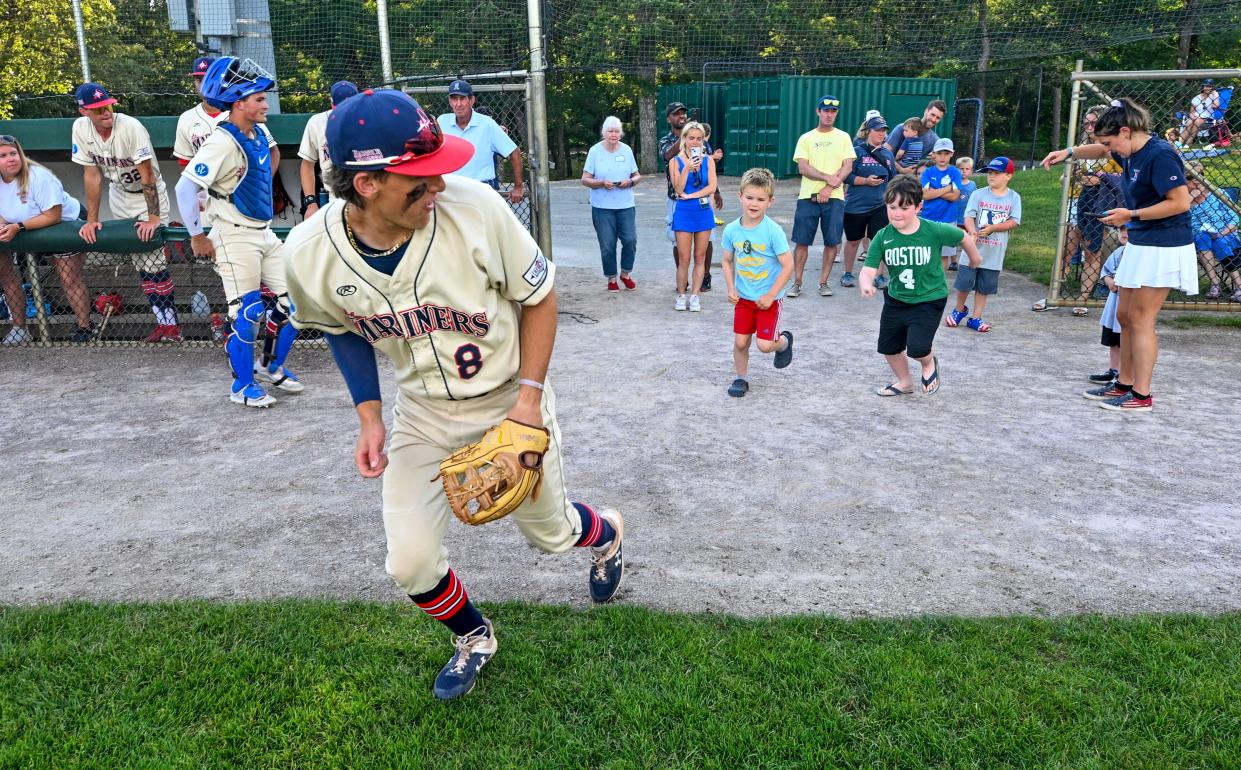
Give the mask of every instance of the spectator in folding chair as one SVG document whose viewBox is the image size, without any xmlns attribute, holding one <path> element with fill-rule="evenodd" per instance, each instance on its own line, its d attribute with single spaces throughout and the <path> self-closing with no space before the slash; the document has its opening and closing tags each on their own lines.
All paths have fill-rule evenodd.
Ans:
<svg viewBox="0 0 1241 770">
<path fill-rule="evenodd" d="M 0 279 L 13 327 L 0 344 L 17 345 L 33 342 L 33 338 L 26 326 L 26 297 L 19 272 L 5 246 L 20 233 L 80 218 L 81 204 L 66 192 L 57 177 L 46 168 L 29 160 L 16 137 L 9 135 L 0 135 Z M 70 339 L 75 342 L 90 341 L 94 335 L 90 320 L 90 302 L 82 273 L 85 257 L 83 253 L 60 253 L 47 255 L 55 266 L 63 290 L 76 317 L 77 327 Z"/>
<path fill-rule="evenodd" d="M 1200 93 L 1191 100 L 1191 109 L 1184 119 L 1184 126 L 1181 136 L 1181 142 L 1186 148 L 1202 134 L 1206 134 L 1205 138 L 1208 143 L 1229 146 L 1231 137 L 1224 119 L 1224 113 L 1231 98 L 1232 88 L 1224 89 L 1226 95 L 1216 88 L 1214 80 L 1210 78 L 1203 80 Z"/>
<path fill-rule="evenodd" d="M 1238 228 L 1241 221 L 1237 214 L 1196 179 L 1190 177 L 1187 181 L 1191 198 L 1190 216 L 1198 259 L 1210 283 L 1206 298 L 1214 300 L 1221 297 L 1221 277 L 1225 272 L 1231 280 L 1233 291 L 1229 301 L 1241 303 L 1241 240 L 1238 236 Z M 1204 172 L 1200 163 L 1190 161 L 1188 165 L 1200 175 Z"/>
</svg>

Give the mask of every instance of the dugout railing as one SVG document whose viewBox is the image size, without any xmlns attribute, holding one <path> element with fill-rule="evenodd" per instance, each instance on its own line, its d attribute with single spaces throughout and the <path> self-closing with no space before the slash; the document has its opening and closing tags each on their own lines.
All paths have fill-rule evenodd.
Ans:
<svg viewBox="0 0 1241 770">
<path fill-rule="evenodd" d="M 1204 81 L 1210 80 L 1217 93 L 1231 94 L 1241 83 L 1241 69 L 1211 69 L 1155 71 L 1083 71 L 1080 60 L 1070 79 L 1069 134 L 1075 144 L 1085 142 L 1084 116 L 1093 109 L 1108 106 L 1112 100 L 1126 96 L 1150 110 L 1154 124 L 1152 133 L 1173 138 L 1185 161 L 1187 179 L 1202 191 L 1198 200 L 1213 211 L 1212 217 L 1241 222 L 1241 105 L 1222 100 L 1227 106 L 1202 125 L 1193 122 L 1194 97 L 1202 93 Z M 1121 244 L 1118 230 L 1096 225 L 1081 208 L 1084 200 L 1089 208 L 1115 206 L 1121 180 L 1113 171 L 1085 161 L 1069 161 L 1062 179 L 1060 214 L 1055 257 L 1046 305 L 1056 307 L 1102 308 L 1106 299 L 1106 287 L 1100 279 L 1101 266 Z M 1231 256 L 1224 253 L 1229 246 L 1217 240 L 1214 252 L 1198 248 L 1199 294 L 1190 296 L 1174 289 L 1163 309 L 1241 312 L 1241 245 Z"/>
<path fill-rule="evenodd" d="M 191 252 L 188 233 L 182 228 L 163 227 L 147 243 L 138 240 L 132 220 L 106 221 L 95 245 L 86 245 L 77 234 L 80 223 L 65 223 L 19 235 L 0 255 L 10 259 L 21 283 L 23 296 L 15 309 L 7 299 L 0 300 L 0 322 L 8 333 L 12 312 L 21 313 L 31 339 L 23 345 L 41 347 L 142 345 L 162 319 L 156 316 L 155 306 L 173 307 L 182 337 L 178 345 L 205 347 L 222 344 L 222 334 L 227 332 L 227 306 L 221 282 L 210 260 L 195 257 Z M 70 296 L 56 262 L 67 258 L 63 254 L 82 254 L 81 284 L 85 287 L 81 296 Z M 87 339 L 74 339 L 79 326 L 75 312 L 84 300 L 89 310 L 93 332 Z M 155 289 L 141 274 L 157 274 L 166 267 L 172 285 L 170 294 L 161 280 Z M 317 334 L 301 334 L 299 345 L 327 347 Z M 272 228 L 282 240 L 291 228 Z"/>
</svg>

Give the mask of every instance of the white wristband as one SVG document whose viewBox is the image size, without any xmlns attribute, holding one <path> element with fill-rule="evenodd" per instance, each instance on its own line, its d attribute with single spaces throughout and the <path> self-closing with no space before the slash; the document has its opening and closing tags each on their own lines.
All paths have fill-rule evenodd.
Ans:
<svg viewBox="0 0 1241 770">
<path fill-rule="evenodd" d="M 518 380 L 519 386 L 528 386 L 541 391 L 544 390 L 544 384 L 530 379 L 523 379 Z"/>
</svg>

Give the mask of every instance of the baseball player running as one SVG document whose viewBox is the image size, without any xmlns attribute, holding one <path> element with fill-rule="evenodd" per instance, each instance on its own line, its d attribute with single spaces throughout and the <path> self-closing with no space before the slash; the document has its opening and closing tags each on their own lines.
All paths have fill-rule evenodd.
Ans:
<svg viewBox="0 0 1241 770">
<path fill-rule="evenodd" d="M 474 149 L 466 141 L 446 135 L 411 97 L 393 90 L 366 91 L 339 104 L 328 119 L 327 137 L 334 169 L 331 182 L 336 198 L 289 235 L 288 277 L 296 327 L 323 331 L 349 389 L 361 423 L 354 459 L 363 477 L 383 477 L 383 514 L 387 543 L 386 570 L 416 604 L 454 633 L 456 652 L 436 678 L 433 691 L 438 699 L 451 699 L 470 693 L 480 669 L 498 650 L 495 631 L 470 600 L 464 584 L 450 568 L 443 538 L 451 513 L 442 487 L 433 481 L 444 458 L 506 419 L 549 432 L 540 493 L 529 497 L 511 513 L 526 540 L 544 552 L 563 552 L 575 546 L 591 548 L 590 593 L 595 603 L 611 601 L 622 581 L 622 514 L 570 501 L 565 490 L 554 394 L 546 378 L 556 330 L 555 270 L 503 200 L 484 183 L 452 174 L 470 159 Z M 399 375 L 393 429 L 387 454 L 375 348 L 392 359 Z"/>
<path fill-rule="evenodd" d="M 109 181 L 109 204 L 113 216 L 119 219 L 134 218 L 139 239 L 150 241 L 170 214 L 169 201 L 147 130 L 137 119 L 114 111 L 115 99 L 100 85 L 86 82 L 74 92 L 80 115 L 72 127 L 72 160 L 83 167 L 86 202 L 86 221 L 78 231 L 84 241 L 93 245 L 101 228 L 100 213 L 104 178 Z M 145 342 L 180 342 L 182 338 L 175 306 L 174 286 L 162 244 L 150 251 L 131 254 L 131 261 L 140 278 L 157 325 Z"/>
<path fill-rule="evenodd" d="M 300 212 L 304 219 L 312 215 L 318 210 L 321 202 L 316 181 L 315 170 L 316 162 L 319 166 L 320 176 L 324 185 L 328 185 L 328 176 L 332 167 L 326 137 L 327 120 L 331 110 L 312 115 L 305 128 L 298 152 L 301 162 L 299 168 L 299 177 L 302 189 Z M 331 86 L 330 97 L 332 108 L 346 99 L 358 93 L 358 87 L 350 81 L 339 81 Z M 327 199 L 331 199 L 331 190 L 327 189 Z"/>
<path fill-rule="evenodd" d="M 218 124 L 228 119 L 228 112 L 214 107 L 203 98 L 197 105 L 179 115 L 174 142 L 173 155 L 184 171 L 193 156 L 212 133 Z M 190 76 L 194 82 L 195 92 L 201 96 L 201 87 L 203 79 L 214 58 L 203 56 L 195 59 L 191 67 Z M 204 226 L 210 226 L 209 205 L 210 198 L 205 189 L 200 189 L 198 194 L 199 206 Z M 273 170 L 279 167 L 280 153 L 275 139 L 269 135 L 269 145 Z"/>
<path fill-rule="evenodd" d="M 225 345 L 234 377 L 229 400 L 249 407 L 267 407 L 277 401 L 255 381 L 256 376 L 289 393 L 301 392 L 305 386 L 283 366 L 297 333 L 286 321 L 290 309 L 285 284 L 282 243 L 269 227 L 272 216 L 272 167 L 268 135 L 263 129 L 268 109 L 266 92 L 274 87 L 274 79 L 253 61 L 229 56 L 216 59 L 204 76 L 201 90 L 205 100 L 216 110 L 229 109 L 229 119 L 219 124 L 190 160 L 176 188 L 177 199 L 191 237 L 191 246 L 196 256 L 212 258 L 225 291 L 232 330 Z M 265 284 L 276 297 L 271 319 L 279 329 L 272 361 L 265 367 L 256 361 L 254 346 L 266 312 L 260 284 Z M 205 235 L 197 204 L 197 190 L 204 188 L 212 199 L 210 207 L 214 225 L 209 236 Z"/>
</svg>

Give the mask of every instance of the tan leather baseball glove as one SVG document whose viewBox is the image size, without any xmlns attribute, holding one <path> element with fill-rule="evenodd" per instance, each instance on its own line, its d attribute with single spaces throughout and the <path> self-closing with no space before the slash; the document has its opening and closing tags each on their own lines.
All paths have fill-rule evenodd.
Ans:
<svg viewBox="0 0 1241 770">
<path fill-rule="evenodd" d="M 440 463 L 440 472 L 432 481 L 442 479 L 446 496 L 454 515 L 466 524 L 479 525 L 499 519 L 509 514 L 530 496 L 536 500 L 541 485 L 543 456 L 549 446 L 550 434 L 545 428 L 530 426 L 508 419 L 488 430 L 480 440 L 457 451 Z"/>
</svg>

